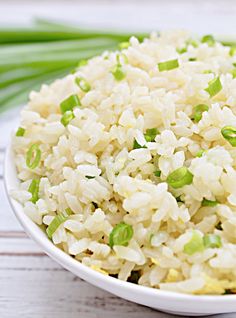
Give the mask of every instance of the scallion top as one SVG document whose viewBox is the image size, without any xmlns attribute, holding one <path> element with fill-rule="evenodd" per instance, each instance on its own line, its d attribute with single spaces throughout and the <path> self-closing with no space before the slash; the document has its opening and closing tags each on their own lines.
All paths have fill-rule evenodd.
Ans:
<svg viewBox="0 0 236 318">
<path fill-rule="evenodd" d="M 145 138 L 147 142 L 151 142 L 155 141 L 155 136 L 156 138 L 157 134 L 161 134 L 160 133 L 157 128 L 150 128 L 152 129 L 147 129 L 145 134 L 144 135 Z"/>
<path fill-rule="evenodd" d="M 158 68 L 160 72 L 165 71 L 167 71 L 175 69 L 179 67 L 179 64 L 178 59 L 172 59 L 174 60 L 170 60 L 158 63 Z"/>
<path fill-rule="evenodd" d="M 189 242 L 184 245 L 184 253 L 189 254 L 187 255 L 192 255 L 198 252 L 202 252 L 204 249 L 203 239 L 199 233 L 195 231 L 193 231 L 192 236 Z"/>
<path fill-rule="evenodd" d="M 67 111 L 62 115 L 61 119 L 61 123 L 66 127 L 70 122 L 73 118 L 75 118 L 73 111 Z"/>
<path fill-rule="evenodd" d="M 91 90 L 91 86 L 90 85 L 84 78 L 80 77 L 76 77 L 75 81 L 76 83 L 80 88 L 83 92 L 87 92 Z"/>
<path fill-rule="evenodd" d="M 185 167 L 182 167 L 177 169 L 170 174 L 169 175 L 166 180 L 169 185 L 176 189 L 183 187 L 183 186 L 191 184 L 193 180 L 193 176 L 191 172 Z"/>
<path fill-rule="evenodd" d="M 112 71 L 112 73 L 113 75 L 116 80 L 116 81 L 120 81 L 124 79 L 126 75 L 122 68 L 123 67 L 119 64 L 117 65 L 116 65 Z"/>
<path fill-rule="evenodd" d="M 34 204 L 38 201 L 39 197 L 39 189 L 40 179 L 33 179 L 31 182 L 30 186 L 29 186 L 28 190 L 32 195 L 31 200 Z"/>
<path fill-rule="evenodd" d="M 193 118 L 195 122 L 199 122 L 202 118 L 203 111 L 204 112 L 209 110 L 209 107 L 205 104 L 198 104 L 200 105 L 196 105 L 194 108 Z"/>
<path fill-rule="evenodd" d="M 31 169 L 35 169 L 39 164 L 41 159 L 41 151 L 38 144 L 32 144 L 28 151 L 27 150 L 26 157 L 26 163 L 27 167 Z"/>
<path fill-rule="evenodd" d="M 24 136 L 25 132 L 25 129 L 21 127 L 19 127 L 16 133 L 17 138 L 18 137 L 20 137 Z"/>
<path fill-rule="evenodd" d="M 225 139 L 234 147 L 236 147 L 236 127 L 230 126 L 226 126 L 221 129 L 221 133 L 224 138 Z"/>
<path fill-rule="evenodd" d="M 210 97 L 214 97 L 217 94 L 222 90 L 222 85 L 220 79 L 220 77 L 217 77 L 208 83 L 208 87 L 204 90 L 209 93 Z"/>
<path fill-rule="evenodd" d="M 133 229 L 131 225 L 127 224 L 122 222 L 115 226 L 110 234 L 109 239 L 109 244 L 112 248 L 114 245 L 118 245 L 127 246 L 129 242 L 133 236 Z"/>
<path fill-rule="evenodd" d="M 219 235 L 211 234 L 206 234 L 205 236 L 204 234 L 203 241 L 205 248 L 220 248 L 222 246 L 221 237 Z"/>
<path fill-rule="evenodd" d="M 218 203 L 218 201 L 214 201 L 205 199 L 203 199 L 202 204 L 202 206 L 207 207 L 205 206 L 212 207 L 213 207 L 217 205 Z"/>
<path fill-rule="evenodd" d="M 203 43 L 207 43 L 209 47 L 210 46 L 214 46 L 215 42 L 215 40 L 213 36 L 211 35 L 206 35 L 202 37 L 201 42 Z"/>
<path fill-rule="evenodd" d="M 81 103 L 79 97 L 76 95 L 72 95 L 70 96 L 63 101 L 62 101 L 60 105 L 61 113 L 63 114 L 67 111 L 72 111 L 74 107 L 79 106 L 81 106 Z"/>
</svg>

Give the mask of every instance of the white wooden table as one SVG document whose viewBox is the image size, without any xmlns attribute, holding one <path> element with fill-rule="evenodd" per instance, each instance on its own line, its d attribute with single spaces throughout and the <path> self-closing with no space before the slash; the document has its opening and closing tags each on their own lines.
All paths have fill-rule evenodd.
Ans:
<svg viewBox="0 0 236 318">
<path fill-rule="evenodd" d="M 3 161 L 4 149 L 7 144 L 12 127 L 17 125 L 18 109 L 4 115 L 0 115 L 0 318 L 45 318 L 51 317 L 64 318 L 142 318 L 165 318 L 173 316 L 159 312 L 128 302 L 92 286 L 78 278 L 47 257 L 35 243 L 27 237 L 16 220 L 7 201 L 6 195 L 3 188 Z M 212 32 L 236 35 L 235 27 L 236 1 L 230 0 L 218 1 L 201 0 L 195 1 L 188 0 L 177 1 L 173 0 L 165 1 L 149 1 L 135 0 L 126 2 L 120 1 L 88 1 L 84 2 L 80 1 L 48 1 L 32 2 L 28 1 L 11 3 L 0 0 L 0 23 L 10 23 L 19 22 L 27 24 L 32 16 L 51 17 L 79 21 L 84 24 L 101 27 L 118 27 L 145 30 L 182 27 L 187 28 L 195 32 L 206 33 Z M 226 315 L 221 315 L 220 318 L 236 318 L 236 313 Z"/>
</svg>

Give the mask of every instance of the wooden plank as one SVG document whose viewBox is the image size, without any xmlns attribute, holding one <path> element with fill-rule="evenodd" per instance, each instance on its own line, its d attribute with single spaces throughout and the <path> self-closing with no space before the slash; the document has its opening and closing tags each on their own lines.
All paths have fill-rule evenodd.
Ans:
<svg viewBox="0 0 236 318">
<path fill-rule="evenodd" d="M 0 317 L 6 318 L 11 317 L 18 317 L 18 313 L 22 317 L 26 318 L 43 317 L 55 317 L 59 318 L 78 317 L 101 317 L 108 318 L 112 317 L 116 318 L 120 317 L 135 318 L 155 318 L 166 318 L 171 316 L 155 312 L 148 308 L 137 305 L 121 299 L 100 289 L 93 287 L 89 284 L 79 279 L 69 272 L 54 267 L 55 263 L 46 257 L 12 257 L 0 256 L 0 280 L 1 284 L 0 299 Z M 1 265 L 3 264 L 9 264 L 10 268 Z"/>
</svg>

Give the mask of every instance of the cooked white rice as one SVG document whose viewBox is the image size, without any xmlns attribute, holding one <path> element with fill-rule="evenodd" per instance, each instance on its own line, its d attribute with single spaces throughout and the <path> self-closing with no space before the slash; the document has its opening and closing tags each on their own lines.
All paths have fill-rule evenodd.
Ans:
<svg viewBox="0 0 236 318">
<path fill-rule="evenodd" d="M 236 57 L 229 54 L 229 47 L 216 43 L 212 46 L 198 41 L 197 47 L 188 42 L 189 34 L 182 32 L 165 32 L 159 36 L 154 34 L 140 44 L 136 38 L 130 38 L 130 46 L 121 52 L 106 53 L 92 59 L 75 73 L 58 80 L 50 85 L 43 85 L 40 92 L 31 92 L 29 104 L 21 112 L 21 126 L 26 130 L 23 137 L 12 137 L 20 188 L 12 191 L 12 195 L 22 203 L 25 212 L 32 220 L 45 229 L 57 215 L 69 208 L 73 211 L 51 236 L 54 244 L 87 266 L 126 281 L 136 274 L 139 284 L 165 290 L 199 294 L 223 294 L 227 291 L 236 289 L 236 149 L 222 136 L 221 129 L 225 126 L 236 126 L 236 81 L 231 74 Z M 128 244 L 109 246 L 109 237 L 113 228 L 121 222 L 131 225 L 134 233 Z M 186 253 L 186 246 L 195 234 L 200 240 L 208 234 L 213 234 L 222 240 L 219 247 L 205 247 L 192 254 Z M 61 122 L 60 103 L 72 94 L 77 94 L 82 105 L 73 109 L 74 117 L 66 128 Z M 184 165 L 193 176 L 192 183 L 176 189 L 166 183 L 168 175 Z M 38 144 L 41 152 L 40 164 L 33 170 L 26 165 L 27 152 L 32 144 Z M 212 98 L 206 90 L 210 81 L 219 76 L 223 88 Z M 29 187 L 33 179 L 40 179 L 39 198 L 36 203 L 32 202 Z M 177 59 L 180 67 L 167 71 L 160 72 L 157 66 L 159 62 L 167 61 Z M 199 104 L 209 105 L 209 110 L 204 112 L 199 122 L 193 121 L 194 107 Z M 117 54 L 125 77 L 119 82 L 111 72 L 117 64 Z M 77 76 L 84 77 L 91 87 L 91 91 L 83 92 L 75 82 Z M 147 129 L 156 128 L 160 131 L 152 142 L 147 142 L 144 135 Z M 214 206 L 201 206 L 204 199 L 219 202 Z M 134 139 L 142 148 L 133 149 Z M 180 54 L 177 49 L 185 47 L 187 51 Z M 160 178 L 153 175 L 156 170 L 160 171 Z M 197 156 L 200 149 L 205 151 L 201 157 Z"/>
</svg>

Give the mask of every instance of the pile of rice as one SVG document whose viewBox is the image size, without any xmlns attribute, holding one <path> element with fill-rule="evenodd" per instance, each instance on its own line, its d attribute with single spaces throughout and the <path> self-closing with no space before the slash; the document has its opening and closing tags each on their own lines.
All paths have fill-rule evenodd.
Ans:
<svg viewBox="0 0 236 318">
<path fill-rule="evenodd" d="M 53 243 L 83 264 L 101 272 L 119 279 L 165 290 L 197 294 L 216 294 L 233 293 L 236 287 L 236 148 L 222 136 L 221 129 L 226 126 L 236 127 L 236 81 L 232 74 L 236 57 L 230 53 L 230 48 L 219 43 L 191 42 L 189 33 L 178 31 L 152 35 L 141 43 L 133 37 L 128 48 L 115 52 L 106 52 L 88 61 L 87 65 L 81 66 L 76 72 L 56 81 L 50 85 L 43 85 L 40 92 L 32 92 L 27 106 L 22 110 L 20 126 L 25 129 L 24 136 L 13 136 L 13 146 L 20 187 L 12 191 L 12 196 L 22 204 L 25 212 L 31 219 L 45 230 L 57 214 L 65 212 L 69 208 L 72 212 L 52 235 Z M 74 117 L 66 127 L 61 122 L 60 103 L 73 94 L 79 97 L 81 106 L 73 108 Z M 192 253 L 186 252 L 186 245 L 196 236 L 200 240 L 210 233 L 221 239 L 220 246 L 203 248 Z M 116 226 L 122 222 L 130 226 L 133 233 L 126 244 L 112 246 L 109 242 L 109 237 Z M 192 175 L 192 182 L 176 189 L 165 181 L 172 172 L 184 165 Z M 33 170 L 26 165 L 27 152 L 32 144 L 38 144 L 41 152 L 40 164 Z M 210 82 L 218 76 L 223 87 L 212 98 L 206 90 Z M 39 199 L 34 204 L 29 188 L 33 179 L 39 179 Z M 166 71 L 159 71 L 158 63 L 178 59 L 179 67 Z M 202 118 L 198 121 L 193 120 L 194 106 L 205 103 L 210 109 L 202 113 Z M 74 81 L 77 76 L 85 78 L 91 89 L 85 92 Z M 145 141 L 145 131 L 156 127 L 159 132 L 151 142 Z M 124 76 L 118 79 L 113 74 L 118 62 Z M 216 203 L 203 206 L 203 199 Z M 160 176 L 155 176 L 155 171 L 159 171 Z M 134 142 L 140 146 L 134 148 Z"/>
</svg>

